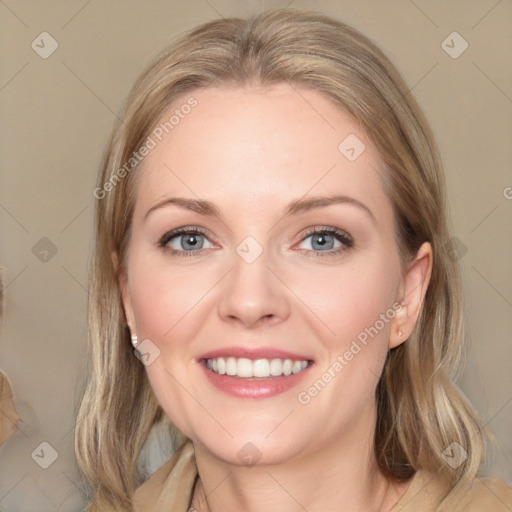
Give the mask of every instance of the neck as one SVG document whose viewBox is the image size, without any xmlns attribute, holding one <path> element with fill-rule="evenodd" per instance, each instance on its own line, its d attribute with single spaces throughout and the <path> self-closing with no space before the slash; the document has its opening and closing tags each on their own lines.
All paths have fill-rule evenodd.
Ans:
<svg viewBox="0 0 512 512">
<path fill-rule="evenodd" d="M 388 512 L 405 491 L 407 483 L 398 484 L 385 476 L 379 469 L 376 463 L 373 448 L 374 426 L 376 422 L 376 403 L 371 403 L 361 421 L 334 439 L 326 439 L 315 449 L 279 464 L 257 465 L 250 467 L 231 464 L 217 458 L 199 444 L 194 444 L 196 461 L 200 478 L 191 507 L 199 512 L 219 512 L 227 510 L 243 510 L 249 512 L 276 510 L 287 512 L 309 510 L 338 511 L 363 511 Z"/>
</svg>

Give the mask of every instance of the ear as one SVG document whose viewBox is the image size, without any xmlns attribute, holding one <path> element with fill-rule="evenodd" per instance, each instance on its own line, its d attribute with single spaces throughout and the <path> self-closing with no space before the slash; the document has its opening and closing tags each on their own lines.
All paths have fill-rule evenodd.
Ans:
<svg viewBox="0 0 512 512">
<path fill-rule="evenodd" d="M 409 263 L 408 268 L 402 280 L 399 291 L 399 298 L 398 302 L 403 305 L 397 311 L 393 320 L 391 330 L 389 344 L 389 349 L 394 348 L 402 343 L 410 336 L 417 322 L 431 277 L 433 262 L 433 256 L 431 244 L 425 241 L 419 249 L 413 261 Z"/>
<path fill-rule="evenodd" d="M 136 326 L 134 318 L 129 285 L 126 272 L 119 272 L 119 259 L 116 251 L 111 251 L 111 258 L 115 273 L 118 278 L 118 283 L 120 290 L 125 317 L 129 328 L 132 333 L 136 333 Z"/>
</svg>

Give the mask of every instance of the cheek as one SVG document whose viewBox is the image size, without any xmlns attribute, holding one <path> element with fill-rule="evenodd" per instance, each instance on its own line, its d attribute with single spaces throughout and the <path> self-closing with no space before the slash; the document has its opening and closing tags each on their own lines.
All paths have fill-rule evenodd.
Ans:
<svg viewBox="0 0 512 512">
<path fill-rule="evenodd" d="M 303 275 L 297 283 L 297 294 L 315 314 L 314 321 L 317 339 L 323 346 L 324 352 L 315 378 L 302 386 L 298 400 L 312 415 L 314 411 L 332 411 L 323 423 L 326 430 L 338 431 L 340 425 L 351 421 L 363 413 L 369 401 L 374 399 L 375 390 L 387 354 L 391 321 L 394 316 L 394 297 L 396 268 L 368 259 L 368 261 L 342 267 Z"/>
<path fill-rule="evenodd" d="M 174 424 L 180 431 L 188 435 L 193 431 L 192 426 L 202 421 L 198 419 L 197 405 L 189 396 L 200 396 L 200 390 L 195 389 L 197 384 L 190 376 L 194 371 L 194 340 L 200 337 L 201 323 L 198 319 L 205 314 L 201 299 L 214 282 L 209 276 L 201 276 L 196 272 L 169 271 L 151 264 L 150 260 L 140 261 L 138 265 L 133 267 L 130 277 L 132 302 L 140 340 L 150 340 L 156 347 L 149 345 L 156 355 L 146 367 L 149 382 L 158 401 Z"/>
<path fill-rule="evenodd" d="M 393 307 L 399 268 L 393 262 L 392 255 L 387 258 L 373 254 L 337 268 L 325 268 L 315 272 L 303 274 L 297 284 L 297 293 L 321 321 L 316 320 L 316 338 L 323 344 L 324 356 L 319 363 L 319 378 L 326 383 L 326 391 L 319 392 L 304 385 L 302 400 L 312 400 L 320 411 L 327 407 L 333 411 L 329 420 L 334 428 L 336 424 L 347 420 L 352 415 L 348 411 L 362 411 L 372 398 L 383 367 L 388 349 L 391 323 L 395 311 Z M 333 402 L 345 404 L 343 408 L 332 408 Z M 315 381 L 307 384 L 323 390 L 323 384 L 316 386 Z"/>
<path fill-rule="evenodd" d="M 394 266 L 387 265 L 379 261 L 374 261 L 369 257 L 337 268 L 333 267 L 317 268 L 310 272 L 305 272 L 296 278 L 294 288 L 307 310 L 315 314 L 318 333 L 324 341 L 328 341 L 331 350 L 342 350 L 361 334 L 360 338 L 364 338 L 364 333 L 376 324 L 381 339 L 388 338 L 390 314 L 382 322 L 381 315 L 392 310 L 395 294 L 397 272 Z"/>
<path fill-rule="evenodd" d="M 211 288 L 215 281 L 211 275 L 202 275 L 189 269 L 166 269 L 148 262 L 147 266 L 142 264 L 135 268 L 131 276 L 131 288 L 132 302 L 138 330 L 140 334 L 158 343 L 165 339 L 174 338 L 187 324 L 189 314 L 194 314 L 206 292 Z"/>
</svg>

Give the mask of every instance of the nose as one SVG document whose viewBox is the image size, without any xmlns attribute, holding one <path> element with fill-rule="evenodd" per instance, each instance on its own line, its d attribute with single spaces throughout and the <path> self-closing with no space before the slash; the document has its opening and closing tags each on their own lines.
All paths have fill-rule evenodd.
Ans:
<svg viewBox="0 0 512 512">
<path fill-rule="evenodd" d="M 218 303 L 218 312 L 223 321 L 233 323 L 238 323 L 246 328 L 255 328 L 262 325 L 276 324 L 284 320 L 289 316 L 290 310 L 289 299 L 286 286 L 276 275 L 275 270 L 269 268 L 265 250 L 255 261 L 249 263 L 235 253 L 233 267 L 223 281 L 223 286 Z"/>
</svg>

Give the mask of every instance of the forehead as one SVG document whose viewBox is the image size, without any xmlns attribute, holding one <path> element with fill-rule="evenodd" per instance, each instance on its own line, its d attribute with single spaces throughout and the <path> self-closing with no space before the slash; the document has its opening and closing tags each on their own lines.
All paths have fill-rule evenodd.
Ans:
<svg viewBox="0 0 512 512">
<path fill-rule="evenodd" d="M 151 136 L 156 145 L 138 168 L 137 209 L 146 208 L 169 195 L 204 198 L 219 204 L 238 201 L 246 206 L 258 206 L 285 203 L 308 194 L 315 195 L 341 193 L 376 204 L 386 203 L 379 175 L 382 166 L 378 153 L 359 124 L 331 100 L 318 91 L 279 84 L 264 88 L 209 88 L 182 95 L 162 116 Z M 193 108 L 181 108 L 189 103 L 192 97 L 196 103 Z"/>
</svg>

